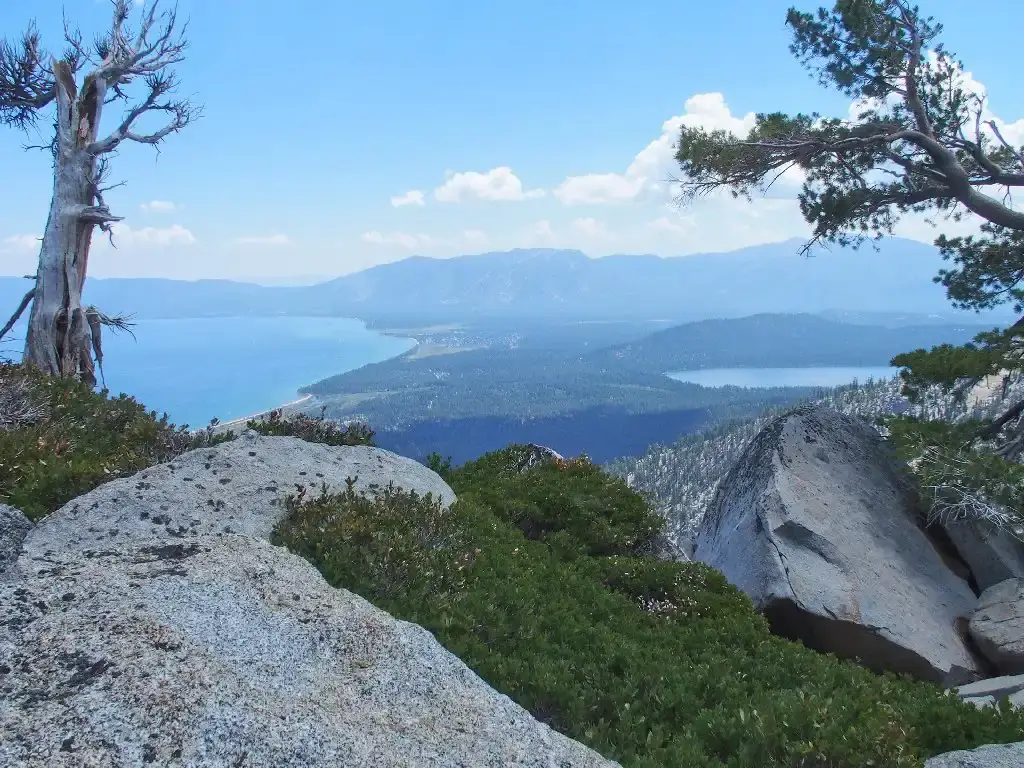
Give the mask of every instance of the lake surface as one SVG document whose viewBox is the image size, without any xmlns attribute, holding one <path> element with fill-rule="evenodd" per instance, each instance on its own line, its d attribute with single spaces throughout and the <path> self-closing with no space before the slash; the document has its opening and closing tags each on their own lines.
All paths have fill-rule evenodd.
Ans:
<svg viewBox="0 0 1024 768">
<path fill-rule="evenodd" d="M 735 386 L 749 388 L 787 387 L 810 386 L 831 387 L 847 385 L 856 381 L 863 383 L 869 379 L 887 379 L 898 375 L 898 368 L 886 366 L 870 367 L 814 367 L 780 368 L 729 368 L 682 371 L 665 374 L 676 380 L 710 387 Z"/>
<path fill-rule="evenodd" d="M 298 389 L 319 380 L 399 355 L 415 346 L 414 340 L 386 336 L 366 329 L 360 320 L 337 318 L 267 317 L 259 318 L 215 318 L 139 320 L 133 329 L 136 339 L 125 333 L 104 333 L 105 382 L 113 395 L 124 392 L 158 413 L 167 412 L 172 422 L 201 429 L 214 417 L 224 421 L 264 412 L 299 397 Z M 19 351 L 25 330 L 12 332 L 17 339 Z"/>
</svg>

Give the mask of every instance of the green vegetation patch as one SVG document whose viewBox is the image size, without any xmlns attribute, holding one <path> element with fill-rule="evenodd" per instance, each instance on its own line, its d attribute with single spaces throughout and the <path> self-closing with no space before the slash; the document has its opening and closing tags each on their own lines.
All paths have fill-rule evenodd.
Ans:
<svg viewBox="0 0 1024 768">
<path fill-rule="evenodd" d="M 233 431 L 215 435 L 211 429 L 193 433 L 169 423 L 167 415 L 159 416 L 125 394 L 112 399 L 107 391 L 95 392 L 85 385 L 68 378 L 52 377 L 14 363 L 0 364 L 0 501 L 19 509 L 34 522 L 108 480 L 131 475 L 153 465 L 166 462 L 187 451 L 234 439 Z M 342 425 L 323 419 L 300 415 L 283 418 L 280 411 L 273 411 L 264 419 L 249 421 L 247 427 L 270 436 L 290 436 L 330 445 L 373 445 L 374 432 L 362 423 Z"/>
<path fill-rule="evenodd" d="M 313 563 L 333 585 L 354 591 L 397 617 L 423 625 L 492 686 L 513 698 L 540 720 L 628 766 L 921 766 L 926 757 L 945 751 L 1024 739 L 1024 714 L 1006 709 L 982 711 L 929 684 L 883 676 L 771 635 L 749 600 L 704 564 L 669 564 L 637 555 L 660 534 L 660 522 L 622 481 L 605 475 L 585 459 L 541 464 L 521 471 L 526 449 L 514 445 L 453 470 L 433 459 L 460 498 L 448 511 L 437 500 L 386 487 L 374 501 L 349 491 L 291 505 L 274 538 Z"/>
<path fill-rule="evenodd" d="M 295 414 L 284 418 L 282 409 L 276 409 L 269 412 L 266 417 L 248 421 L 246 427 L 266 436 L 291 436 L 310 442 L 336 446 L 374 445 L 374 431 L 365 424 L 358 422 L 343 424 L 325 419 L 323 415 L 315 417 L 304 414 Z M 233 436 L 232 432 L 226 433 Z"/>
<path fill-rule="evenodd" d="M 189 449 L 229 438 L 215 438 L 206 433 L 195 435 L 168 423 L 167 416 L 159 417 L 128 396 L 108 397 L 106 391 L 98 393 L 75 380 L 47 376 L 17 364 L 0 364 L 0 502 L 19 508 L 30 519 L 37 520 L 74 498 L 111 479 L 133 474 L 156 463 L 164 462 Z"/>
</svg>

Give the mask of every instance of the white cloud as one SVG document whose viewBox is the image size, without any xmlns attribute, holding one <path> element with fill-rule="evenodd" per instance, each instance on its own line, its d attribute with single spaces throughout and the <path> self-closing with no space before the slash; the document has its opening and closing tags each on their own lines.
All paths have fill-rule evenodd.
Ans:
<svg viewBox="0 0 1024 768">
<path fill-rule="evenodd" d="M 265 246 L 281 246 L 290 244 L 290 238 L 284 234 L 277 233 L 275 234 L 260 236 L 241 236 L 233 239 L 232 243 L 236 245 Z"/>
<path fill-rule="evenodd" d="M 542 197 L 546 193 L 541 189 L 524 191 L 521 180 L 506 166 L 501 166 L 482 173 L 472 171 L 455 173 L 450 171 L 446 173 L 446 182 L 434 190 L 434 198 L 440 202 L 460 202 L 466 199 L 475 198 L 488 201 L 517 201 Z"/>
<path fill-rule="evenodd" d="M 661 134 L 636 155 L 624 173 L 598 173 L 567 177 L 553 192 L 565 205 L 622 203 L 635 200 L 646 192 L 668 192 L 666 181 L 675 170 L 675 148 L 680 130 L 683 126 L 704 128 L 708 130 L 723 129 L 743 136 L 754 126 L 755 114 L 750 112 L 742 117 L 733 116 L 721 93 L 696 94 L 685 102 L 683 114 L 671 118 L 663 123 Z"/>
<path fill-rule="evenodd" d="M 177 208 L 176 204 L 170 201 L 162 200 L 152 200 L 152 201 L 141 203 L 140 208 L 145 211 L 150 212 L 168 212 L 175 211 Z"/>
<path fill-rule="evenodd" d="M 39 249 L 41 241 L 41 236 L 30 234 L 20 234 L 6 237 L 2 240 L 3 250 L 12 251 L 35 251 Z"/>
<path fill-rule="evenodd" d="M 419 190 L 410 190 L 402 195 L 391 197 L 390 201 L 392 206 L 397 208 L 408 205 L 422 206 L 425 204 L 424 193 Z"/>
<path fill-rule="evenodd" d="M 111 225 L 114 244 L 119 248 L 136 248 L 165 247 L 175 245 L 190 245 L 196 242 L 196 238 L 190 230 L 178 224 L 167 227 L 145 227 L 138 229 L 134 229 L 124 222 L 116 222 Z M 107 242 L 105 238 L 101 242 Z"/>
<path fill-rule="evenodd" d="M 566 205 L 583 204 L 601 204 L 634 200 L 641 192 L 647 182 L 646 178 L 632 178 L 627 175 L 605 173 L 569 177 L 553 191 L 559 200 Z"/>
<path fill-rule="evenodd" d="M 410 234 L 402 232 L 396 232 L 382 233 L 378 231 L 370 231 L 362 234 L 361 238 L 363 242 L 373 245 L 382 246 L 398 247 L 410 250 L 432 243 L 432 238 L 424 234 Z"/>
</svg>

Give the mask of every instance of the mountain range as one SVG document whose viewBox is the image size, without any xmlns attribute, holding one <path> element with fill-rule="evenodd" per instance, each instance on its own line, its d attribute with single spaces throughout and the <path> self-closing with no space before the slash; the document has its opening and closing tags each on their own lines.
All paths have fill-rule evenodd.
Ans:
<svg viewBox="0 0 1024 768">
<path fill-rule="evenodd" d="M 816 250 L 806 257 L 799 254 L 799 239 L 757 246 L 732 252 L 667 258 L 650 255 L 613 255 L 594 259 L 576 250 L 524 249 L 439 259 L 416 256 L 310 286 L 264 286 L 224 280 L 185 281 L 123 278 L 89 279 L 85 298 L 108 313 L 131 314 L 139 318 L 285 314 L 350 316 L 378 323 L 418 323 L 481 319 L 508 320 L 536 317 L 689 321 L 706 318 L 740 317 L 760 313 L 798 313 L 843 312 L 954 316 L 943 288 L 932 281 L 943 262 L 934 247 L 911 240 L 888 238 L 875 248 Z M 0 306 L 14 308 L 29 285 L 23 278 L 0 278 Z"/>
<path fill-rule="evenodd" d="M 765 314 L 738 319 L 711 319 L 683 324 L 655 332 L 640 339 L 594 351 L 586 357 L 592 363 L 631 367 L 639 370 L 655 372 L 738 367 L 801 367 L 823 365 L 869 366 L 883 364 L 902 352 L 949 343 L 962 345 L 987 328 L 972 316 L 959 325 L 913 324 L 895 326 L 843 323 L 810 314 Z"/>
</svg>

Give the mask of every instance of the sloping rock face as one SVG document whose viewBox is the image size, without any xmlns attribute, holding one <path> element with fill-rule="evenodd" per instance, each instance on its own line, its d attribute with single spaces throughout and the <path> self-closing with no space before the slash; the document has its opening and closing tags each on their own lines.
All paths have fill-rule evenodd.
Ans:
<svg viewBox="0 0 1024 768">
<path fill-rule="evenodd" d="M 815 649 L 859 660 L 873 669 L 903 672 L 931 681 L 961 683 L 978 678 L 978 665 L 966 644 L 964 628 L 977 600 L 970 587 L 947 568 L 938 549 L 917 524 L 912 488 L 880 436 L 869 424 L 820 406 L 804 406 L 770 423 L 754 440 L 720 486 L 698 533 L 695 558 L 719 569 L 765 613 L 776 633 L 800 640 Z"/>
<path fill-rule="evenodd" d="M 20 510 L 0 503 L 0 578 L 7 572 L 17 558 L 21 550 L 23 541 L 32 527 L 32 523 L 28 520 Z"/>
<path fill-rule="evenodd" d="M 441 478 L 420 463 L 382 449 L 360 446 L 333 447 L 288 437 L 264 437 L 250 430 L 234 441 L 186 453 L 174 461 L 107 483 L 72 501 L 40 522 L 24 545 L 28 553 L 117 550 L 159 537 L 182 540 L 201 535 L 237 533 L 266 539 L 284 514 L 283 497 L 304 491 L 307 498 L 316 495 L 325 483 L 332 492 L 344 492 L 347 478 L 356 478 L 355 490 L 366 493 L 391 483 L 424 496 L 429 493 L 449 506 L 456 496 Z"/>
<path fill-rule="evenodd" d="M 1024 579 L 1009 579 L 985 590 L 979 599 L 977 609 L 970 621 L 970 633 L 981 651 L 995 666 L 998 671 L 1005 675 L 1024 675 Z"/>
<path fill-rule="evenodd" d="M 233 534 L 131 545 L 96 553 L 67 552 L 23 563 L 24 578 L 0 588 L 0 765 L 55 768 L 62 766 L 348 766 L 366 768 L 381 766 L 611 766 L 616 765 L 538 722 L 508 698 L 495 692 L 421 627 L 396 620 L 355 595 L 330 587 L 306 561 L 260 540 Z"/>
<path fill-rule="evenodd" d="M 931 758 L 925 762 L 925 768 L 1019 768 L 1024 765 L 1024 741 L 1012 744 L 1002 745 L 987 745 L 971 750 L 951 752 Z"/>
<path fill-rule="evenodd" d="M 957 693 L 962 699 L 979 707 L 994 705 L 1004 697 L 1008 697 L 1013 707 L 1024 708 L 1024 674 L 1014 676 L 1003 676 L 981 680 L 957 687 Z"/>
<path fill-rule="evenodd" d="M 1005 531 L 985 521 L 977 520 L 952 521 L 944 526 L 952 542 L 960 555 L 968 565 L 980 591 L 1012 578 L 1024 578 L 1024 543 Z"/>
</svg>

